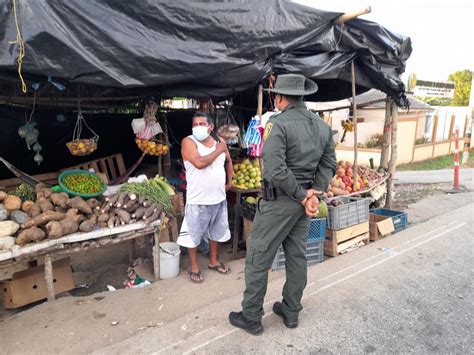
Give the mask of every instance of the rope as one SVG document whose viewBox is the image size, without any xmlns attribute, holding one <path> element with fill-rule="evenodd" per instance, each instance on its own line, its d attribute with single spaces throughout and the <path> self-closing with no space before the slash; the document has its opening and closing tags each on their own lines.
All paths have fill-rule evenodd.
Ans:
<svg viewBox="0 0 474 355">
<path fill-rule="evenodd" d="M 16 41 L 11 41 L 8 43 L 13 44 L 19 44 L 19 52 L 17 61 L 18 65 L 18 72 L 22 85 L 22 92 L 25 93 L 27 92 L 27 87 L 22 75 L 21 70 L 22 72 L 22 67 L 23 59 L 25 55 L 25 47 L 23 39 L 20 30 L 17 15 L 17 11 L 16 0 L 13 0 L 13 6 L 14 16 L 17 34 Z"/>
<path fill-rule="evenodd" d="M 34 93 L 33 104 L 29 119 L 27 123 L 31 123 L 31 122 L 33 119 L 33 115 L 35 111 L 36 103 L 36 95 L 37 91 L 35 89 Z"/>
</svg>

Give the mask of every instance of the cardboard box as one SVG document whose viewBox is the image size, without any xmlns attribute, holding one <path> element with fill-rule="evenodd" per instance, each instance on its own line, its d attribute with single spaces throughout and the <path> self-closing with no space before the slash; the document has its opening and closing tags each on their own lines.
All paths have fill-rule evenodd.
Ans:
<svg viewBox="0 0 474 355">
<path fill-rule="evenodd" d="M 242 239 L 246 241 L 247 243 L 250 241 L 250 237 L 253 226 L 253 221 L 252 221 L 245 218 L 243 220 L 243 232 Z"/>
<path fill-rule="evenodd" d="M 375 241 L 380 239 L 390 234 L 395 230 L 393 222 L 391 217 L 381 215 L 373 214 L 369 214 L 370 228 L 370 240 Z"/>
<path fill-rule="evenodd" d="M 44 276 L 44 265 L 40 265 L 13 274 L 12 280 L 1 282 L 1 286 L 3 301 L 3 306 L 8 309 L 20 307 L 47 298 L 46 284 Z M 53 270 L 54 288 L 55 294 L 59 294 L 75 288 L 69 257 L 64 259 L 53 262 Z"/>
</svg>

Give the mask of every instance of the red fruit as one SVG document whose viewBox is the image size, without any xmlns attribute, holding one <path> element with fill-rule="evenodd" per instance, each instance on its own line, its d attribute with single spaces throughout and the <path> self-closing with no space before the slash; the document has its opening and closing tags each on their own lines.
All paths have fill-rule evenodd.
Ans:
<svg viewBox="0 0 474 355">
<path fill-rule="evenodd" d="M 346 175 L 351 178 L 353 177 L 353 173 L 352 170 L 348 170 L 347 172 L 346 170 Z"/>
<path fill-rule="evenodd" d="M 345 162 L 347 163 L 345 163 L 347 167 L 352 167 L 352 163 L 348 161 Z"/>
</svg>

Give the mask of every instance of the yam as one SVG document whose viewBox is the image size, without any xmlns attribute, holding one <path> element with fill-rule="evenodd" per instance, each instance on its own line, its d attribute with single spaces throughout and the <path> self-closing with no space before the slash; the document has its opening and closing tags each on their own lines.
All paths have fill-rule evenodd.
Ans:
<svg viewBox="0 0 474 355">
<path fill-rule="evenodd" d="M 103 229 L 108 228 L 108 224 L 105 222 L 100 222 L 97 224 L 98 228 L 99 228 Z"/>
<path fill-rule="evenodd" d="M 105 213 L 100 215 L 99 214 L 97 221 L 100 223 L 106 222 L 108 221 L 110 217 L 109 214 Z"/>
<path fill-rule="evenodd" d="M 130 192 L 129 194 L 128 192 L 128 196 L 129 200 L 134 201 L 138 200 L 137 199 L 137 197 L 135 193 Z"/>
<path fill-rule="evenodd" d="M 78 231 L 79 227 L 78 223 L 74 221 L 70 220 L 63 220 L 63 221 L 56 222 L 58 221 L 53 221 L 49 222 L 46 226 L 46 228 L 48 232 L 48 238 L 55 239 L 59 238 L 63 236 L 75 233 Z"/>
<path fill-rule="evenodd" d="M 132 217 L 137 219 L 141 219 L 145 213 L 147 209 L 146 207 L 141 207 L 136 210 L 135 211 L 132 216 Z"/>
<path fill-rule="evenodd" d="M 120 217 L 119 218 L 126 224 L 129 224 L 131 220 L 130 214 L 124 210 L 119 210 L 115 211 L 116 215 Z"/>
<path fill-rule="evenodd" d="M 103 213 L 107 213 L 109 210 L 111 206 L 110 205 L 108 202 L 104 202 L 100 208 L 100 211 L 103 215 Z"/>
<path fill-rule="evenodd" d="M 28 209 L 27 214 L 32 218 L 39 216 L 42 212 L 41 209 L 37 203 L 35 203 Z"/>
<path fill-rule="evenodd" d="M 157 208 L 154 213 L 145 220 L 145 224 L 148 225 L 153 222 L 159 219 L 161 212 L 161 208 Z"/>
<path fill-rule="evenodd" d="M 77 196 L 68 201 L 68 206 L 71 208 L 75 208 L 79 210 L 81 212 L 86 214 L 90 214 L 92 213 L 92 209 L 91 208 L 81 197 Z"/>
<path fill-rule="evenodd" d="M 130 213 L 137 209 L 139 205 L 137 201 L 135 200 L 130 200 L 127 204 L 126 208 L 124 205 L 124 209 L 128 212 Z"/>
<path fill-rule="evenodd" d="M 35 185 L 35 192 L 37 193 L 43 189 L 47 188 L 49 187 L 45 184 L 41 182 Z"/>
<path fill-rule="evenodd" d="M 13 221 L 4 221 L 0 222 L 0 237 L 8 236 L 12 236 L 17 232 L 20 227 L 21 226 L 17 223 Z"/>
<path fill-rule="evenodd" d="M 14 246 L 15 244 L 15 238 L 10 236 L 3 236 L 5 237 L 0 237 L 0 250 L 7 250 Z"/>
<path fill-rule="evenodd" d="M 36 227 L 31 227 L 33 228 L 26 229 L 21 232 L 18 236 L 15 241 L 15 244 L 22 246 L 30 242 L 35 241 L 40 241 L 46 237 L 46 236 L 45 232 L 41 229 Z"/>
<path fill-rule="evenodd" d="M 0 202 L 4 200 L 7 196 L 7 193 L 4 191 L 0 191 Z"/>
<path fill-rule="evenodd" d="M 25 212 L 17 210 L 18 211 L 12 211 L 10 215 L 10 220 L 11 220 L 21 225 L 27 222 L 30 218 Z"/>
<path fill-rule="evenodd" d="M 84 221 L 80 224 L 79 229 L 82 232 L 90 232 L 94 230 L 96 226 L 97 220 L 97 215 L 96 217 L 95 215 Z"/>
<path fill-rule="evenodd" d="M 145 196 L 141 196 L 138 200 L 138 202 L 140 205 L 144 205 L 142 204 L 146 201 L 146 197 Z"/>
<path fill-rule="evenodd" d="M 92 210 L 94 209 L 100 204 L 98 200 L 94 198 L 91 198 L 86 201 L 86 202 Z"/>
<path fill-rule="evenodd" d="M 7 219 L 8 217 L 8 213 L 7 209 L 2 205 L 4 204 L 0 204 L 0 221 L 3 221 Z"/>
<path fill-rule="evenodd" d="M 30 208 L 30 207 L 34 205 L 34 202 L 30 200 L 27 200 L 22 203 L 21 210 L 27 213 Z"/>
<path fill-rule="evenodd" d="M 44 187 L 44 188 L 37 190 L 36 191 L 36 196 L 38 201 L 40 198 L 44 198 L 49 199 L 53 194 L 54 193 L 52 189 L 47 187 Z"/>
<path fill-rule="evenodd" d="M 22 202 L 20 198 L 16 196 L 12 195 L 8 195 L 4 198 L 3 203 L 3 204 L 7 211 L 12 211 L 21 209 Z"/>
<path fill-rule="evenodd" d="M 54 210 L 54 207 L 52 203 L 47 199 L 43 197 L 39 199 L 38 199 L 37 203 L 43 213 L 45 212 Z"/>
<path fill-rule="evenodd" d="M 51 202 L 56 206 L 63 208 L 67 208 L 67 203 L 69 198 L 67 194 L 63 192 L 61 193 L 53 193 L 50 198 Z"/>
<path fill-rule="evenodd" d="M 31 227 L 43 225 L 51 221 L 59 221 L 65 218 L 65 214 L 63 213 L 58 212 L 54 211 L 47 211 L 29 220 L 24 224 L 23 223 L 22 228 L 26 229 Z"/>
</svg>

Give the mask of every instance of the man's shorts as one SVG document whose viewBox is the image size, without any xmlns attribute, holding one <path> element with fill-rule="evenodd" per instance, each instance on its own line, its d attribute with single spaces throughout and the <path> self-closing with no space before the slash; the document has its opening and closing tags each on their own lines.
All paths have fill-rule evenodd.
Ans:
<svg viewBox="0 0 474 355">
<path fill-rule="evenodd" d="M 177 242 L 181 246 L 189 248 L 196 248 L 200 243 L 203 237 L 207 236 L 211 240 L 219 242 L 224 242 L 229 240 L 231 236 L 228 222 L 227 201 L 224 201 L 215 205 L 186 205 L 185 210 L 185 215 L 179 236 Z"/>
</svg>

